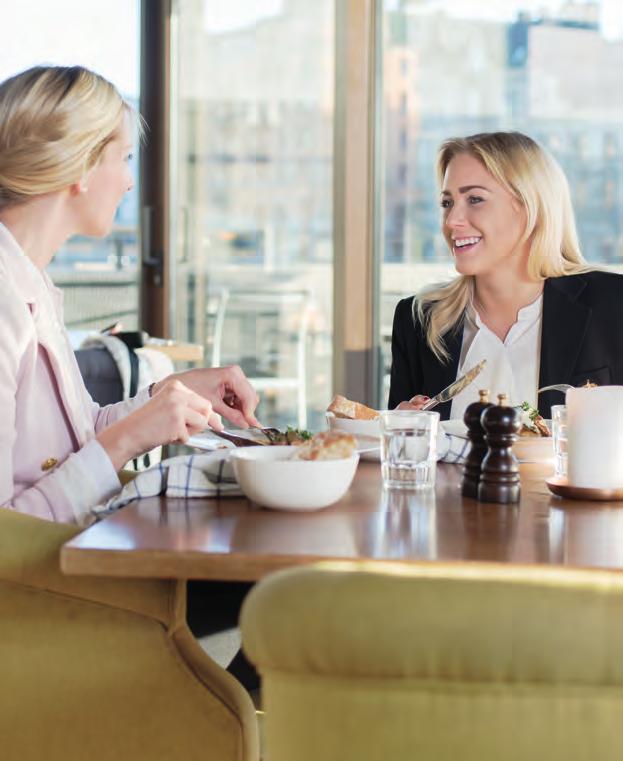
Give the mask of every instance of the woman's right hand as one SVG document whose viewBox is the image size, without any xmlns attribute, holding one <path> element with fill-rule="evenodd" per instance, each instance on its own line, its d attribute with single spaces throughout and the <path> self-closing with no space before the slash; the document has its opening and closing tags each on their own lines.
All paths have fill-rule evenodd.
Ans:
<svg viewBox="0 0 623 761">
<path fill-rule="evenodd" d="M 404 410 L 420 410 L 427 401 L 429 401 L 430 397 L 421 395 L 416 395 L 408 401 L 404 401 L 399 404 L 395 409 Z"/>
<path fill-rule="evenodd" d="M 98 434 L 97 439 L 109 456 L 116 470 L 120 470 L 128 461 L 160 445 L 175 443 L 184 443 L 193 435 L 209 427 L 219 430 L 223 428 L 219 414 L 213 413 L 212 404 L 208 400 L 191 390 L 178 380 L 172 379 L 161 387 L 147 403 L 123 419 L 109 426 Z"/>
</svg>

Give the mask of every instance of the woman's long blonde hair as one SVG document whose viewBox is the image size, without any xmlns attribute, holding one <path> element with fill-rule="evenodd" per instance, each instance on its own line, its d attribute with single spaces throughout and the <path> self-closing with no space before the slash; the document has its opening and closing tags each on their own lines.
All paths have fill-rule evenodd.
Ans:
<svg viewBox="0 0 623 761">
<path fill-rule="evenodd" d="M 553 157 L 531 138 L 518 132 L 494 132 L 478 134 L 463 138 L 451 138 L 442 143 L 437 156 L 437 178 L 441 188 L 450 161 L 459 154 L 466 153 L 479 160 L 486 169 L 525 209 L 527 221 L 521 243 L 530 242 L 528 265 L 529 276 L 537 280 L 591 270 L 584 260 L 580 250 L 568 183 L 562 170 Z M 430 348 L 442 362 L 450 359 L 442 336 L 449 331 L 460 327 L 467 307 L 473 295 L 475 282 L 474 277 L 461 275 L 446 284 L 435 286 L 424 291 L 414 301 L 415 315 L 424 328 Z"/>
<path fill-rule="evenodd" d="M 114 138 L 121 124 L 123 112 L 133 112 L 113 85 L 101 76 L 83 67 L 37 66 L 11 77 L 0 84 L 0 208 L 22 203 L 35 196 L 59 190 L 79 181 L 97 162 L 105 146 Z"/>
</svg>

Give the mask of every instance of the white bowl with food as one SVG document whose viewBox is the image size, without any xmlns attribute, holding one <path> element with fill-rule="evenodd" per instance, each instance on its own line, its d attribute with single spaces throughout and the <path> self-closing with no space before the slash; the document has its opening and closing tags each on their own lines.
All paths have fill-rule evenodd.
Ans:
<svg viewBox="0 0 623 761">
<path fill-rule="evenodd" d="M 525 463 L 538 462 L 545 462 L 554 458 L 554 451 L 553 438 L 551 434 L 552 429 L 550 420 L 544 420 L 542 421 L 550 432 L 550 436 L 534 433 L 526 433 L 525 430 L 519 435 L 512 448 L 515 455 L 520 461 Z"/>
<path fill-rule="evenodd" d="M 380 446 L 381 442 L 380 415 L 378 411 L 352 401 L 340 396 L 336 396 L 326 412 L 326 418 L 329 429 L 343 432 L 352 435 L 356 438 L 357 448 L 362 460 L 380 461 Z"/>
<path fill-rule="evenodd" d="M 261 506 L 282 510 L 305 511 L 323 508 L 333 504 L 343 497 L 352 483 L 359 459 L 351 436 L 347 456 L 325 460 L 314 443 L 315 437 L 308 445 L 292 446 L 261 446 L 240 448 L 232 451 L 231 460 L 236 478 L 246 497 Z M 312 459 L 302 459 L 305 446 Z"/>
</svg>

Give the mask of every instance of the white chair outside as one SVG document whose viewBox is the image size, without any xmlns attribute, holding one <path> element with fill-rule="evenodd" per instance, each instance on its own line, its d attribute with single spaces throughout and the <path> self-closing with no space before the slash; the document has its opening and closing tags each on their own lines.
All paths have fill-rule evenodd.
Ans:
<svg viewBox="0 0 623 761">
<path fill-rule="evenodd" d="M 211 363 L 213 367 L 232 363 L 241 365 L 254 388 L 259 392 L 274 391 L 293 391 L 296 395 L 297 425 L 304 429 L 307 424 L 307 409 L 306 356 L 311 294 L 304 290 L 292 291 L 236 289 L 222 287 L 218 292 L 215 299 L 209 299 L 214 305 L 208 312 L 212 321 L 211 342 Z M 294 357 L 288 350 L 294 342 Z"/>
</svg>

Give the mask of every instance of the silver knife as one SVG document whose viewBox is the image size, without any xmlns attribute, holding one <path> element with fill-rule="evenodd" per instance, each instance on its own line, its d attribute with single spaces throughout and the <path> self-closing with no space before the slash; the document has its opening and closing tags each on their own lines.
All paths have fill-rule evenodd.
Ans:
<svg viewBox="0 0 623 761">
<path fill-rule="evenodd" d="M 264 445 L 269 445 L 268 440 L 260 440 L 235 434 L 226 430 L 218 431 L 210 428 L 209 432 L 218 437 L 226 440 L 238 447 Z"/>
<path fill-rule="evenodd" d="M 483 360 L 463 375 L 424 404 L 420 409 L 427 410 L 431 409 L 439 404 L 450 400 L 462 391 L 477 377 L 484 367 L 486 363 L 486 359 Z"/>
</svg>

